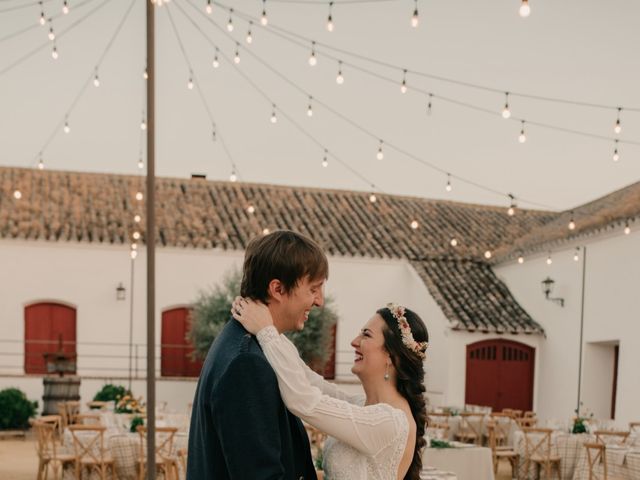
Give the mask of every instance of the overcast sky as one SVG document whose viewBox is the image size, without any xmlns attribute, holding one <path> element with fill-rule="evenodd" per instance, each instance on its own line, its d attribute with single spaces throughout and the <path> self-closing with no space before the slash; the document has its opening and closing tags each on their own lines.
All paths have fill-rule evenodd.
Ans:
<svg viewBox="0 0 640 480">
<path fill-rule="evenodd" d="M 445 192 L 446 174 L 427 167 L 424 163 L 502 193 L 554 209 L 568 209 L 640 180 L 640 112 L 621 111 L 622 134 L 615 135 L 616 109 L 596 108 L 510 97 L 511 121 L 500 117 L 506 91 L 640 109 L 640 2 L 632 0 L 579 0 L 547 1 L 531 0 L 531 17 L 518 16 L 519 0 L 418 0 L 419 27 L 409 26 L 414 3 L 408 0 L 347 4 L 333 3 L 334 32 L 327 32 L 328 2 L 267 0 L 268 28 L 253 23 L 251 46 L 245 40 L 248 28 L 244 14 L 259 18 L 263 2 L 246 0 L 225 3 L 234 7 L 233 33 L 226 30 L 229 13 L 217 4 L 208 18 L 222 28 L 218 29 L 202 14 L 207 0 L 176 0 L 157 10 L 157 175 L 181 177 L 203 172 L 209 179 L 228 180 L 232 169 L 223 142 L 244 181 L 369 191 L 410 195 L 477 203 L 508 204 L 508 198 L 452 179 L 452 192 Z M 40 8 L 33 0 L 0 0 L 0 165 L 36 167 L 40 150 L 47 169 L 137 174 L 144 95 L 145 33 L 144 0 L 138 0 L 98 69 L 100 87 L 93 87 L 94 69 L 132 0 L 69 0 L 70 14 L 61 16 L 63 0 L 44 0 L 45 17 L 52 17 L 59 59 L 51 59 L 52 44 L 47 37 L 50 25 L 38 26 Z M 519 144 L 520 119 L 603 136 L 603 140 L 525 124 L 527 142 Z M 498 89 L 495 93 L 415 75 L 419 72 Z M 187 89 L 190 72 L 170 23 L 170 12 L 192 67 L 195 88 Z M 311 40 L 317 41 L 317 66 L 308 64 Z M 390 68 L 347 55 L 348 51 L 400 68 Z M 445 101 L 440 96 L 495 112 L 489 113 Z M 338 59 L 343 60 L 344 85 L 337 85 Z M 220 47 L 220 68 L 213 69 L 214 45 Z M 400 92 L 403 68 L 408 70 L 406 95 Z M 13 67 L 16 61 L 46 42 L 47 46 Z M 620 138 L 618 163 L 612 161 L 615 137 Z M 428 116 L 426 92 L 433 92 L 432 114 Z M 313 117 L 307 117 L 308 97 L 304 92 L 312 94 Z M 300 45 L 284 39 L 285 31 L 297 35 Z M 384 139 L 384 159 L 376 159 L 380 139 Z M 328 168 L 321 167 L 324 148 L 329 149 Z M 70 110 L 68 135 L 63 132 L 64 115 Z M 62 36 L 63 32 L 94 9 L 98 9 Z M 238 41 L 240 64 L 231 63 Z M 276 104 L 277 123 L 271 124 L 272 102 Z M 218 127 L 215 142 L 208 110 Z M 322 43 L 346 52 L 329 51 Z M 179 7 L 200 27 L 195 28 Z M 376 73 L 371 76 L 351 65 Z"/>
</svg>

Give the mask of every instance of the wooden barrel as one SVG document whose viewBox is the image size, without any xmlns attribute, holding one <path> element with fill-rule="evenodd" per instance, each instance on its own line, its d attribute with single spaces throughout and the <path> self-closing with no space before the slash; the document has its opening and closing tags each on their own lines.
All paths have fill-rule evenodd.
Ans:
<svg viewBox="0 0 640 480">
<path fill-rule="evenodd" d="M 79 376 L 68 376 L 64 377 L 56 376 L 45 376 L 43 379 L 44 390 L 43 401 L 43 415 L 58 414 L 57 403 L 67 401 L 76 401 L 80 400 L 79 392 L 81 380 Z"/>
</svg>

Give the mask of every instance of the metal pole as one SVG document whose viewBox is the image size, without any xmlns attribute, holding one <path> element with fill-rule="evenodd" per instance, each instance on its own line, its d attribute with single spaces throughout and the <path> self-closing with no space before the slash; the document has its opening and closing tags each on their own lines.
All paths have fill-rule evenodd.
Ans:
<svg viewBox="0 0 640 480">
<path fill-rule="evenodd" d="M 584 320 L 585 287 L 586 270 L 587 252 L 586 245 L 583 248 L 582 283 L 582 295 L 581 304 L 580 327 L 579 361 L 578 380 L 577 405 L 576 415 L 579 415 L 581 402 L 581 379 L 583 355 L 583 342 Z"/>
<path fill-rule="evenodd" d="M 129 356 L 128 369 L 129 373 L 128 378 L 128 388 L 131 392 L 132 384 L 132 351 L 133 347 L 132 343 L 133 331 L 133 323 L 134 301 L 134 269 L 135 261 L 132 257 L 131 261 L 130 284 L 130 302 L 129 335 Z"/>
<path fill-rule="evenodd" d="M 147 40 L 147 69 L 148 73 L 147 86 L 147 111 L 148 115 L 147 124 L 147 166 L 146 189 L 146 232 L 147 288 L 147 480 L 155 480 L 155 326 L 155 26 L 155 10 L 151 0 L 146 0 Z"/>
</svg>

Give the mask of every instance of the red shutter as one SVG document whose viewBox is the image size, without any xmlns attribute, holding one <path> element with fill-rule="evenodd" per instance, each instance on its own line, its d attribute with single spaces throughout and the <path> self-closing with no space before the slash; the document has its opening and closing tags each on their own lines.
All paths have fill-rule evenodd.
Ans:
<svg viewBox="0 0 640 480">
<path fill-rule="evenodd" d="M 191 361 L 191 355 L 193 351 L 193 347 L 186 338 L 189 327 L 190 317 L 188 308 L 177 308 L 165 311 L 162 314 L 161 349 L 161 376 L 167 376 L 190 377 L 198 377 L 203 363 L 201 360 Z"/>
<path fill-rule="evenodd" d="M 58 303 L 38 303 L 25 307 L 25 373 L 41 374 L 46 373 L 46 367 L 44 359 L 44 353 L 56 353 L 59 349 L 60 341 L 62 341 L 62 351 L 75 357 L 76 349 L 76 309 Z"/>
<path fill-rule="evenodd" d="M 336 343 L 337 323 L 332 326 L 331 332 L 331 339 L 328 347 L 329 353 L 328 359 L 324 369 L 323 375 L 325 379 L 335 379 L 335 372 L 336 350 Z"/>
</svg>

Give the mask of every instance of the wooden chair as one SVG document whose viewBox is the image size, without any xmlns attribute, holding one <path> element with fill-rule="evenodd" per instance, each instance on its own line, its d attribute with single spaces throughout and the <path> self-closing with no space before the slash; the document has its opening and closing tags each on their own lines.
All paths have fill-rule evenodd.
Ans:
<svg viewBox="0 0 640 480">
<path fill-rule="evenodd" d="M 480 444 L 482 440 L 483 423 L 484 415 L 485 414 L 464 412 L 460 414 L 461 420 L 458 432 L 455 433 L 455 438 L 463 442 Z"/>
<path fill-rule="evenodd" d="M 515 418 L 516 423 L 521 429 L 528 428 L 532 428 L 536 426 L 537 424 L 537 418 L 535 417 L 519 417 Z"/>
<path fill-rule="evenodd" d="M 494 472 L 497 476 L 498 467 L 500 460 L 507 459 L 511 465 L 512 473 L 512 478 L 517 476 L 518 463 L 519 459 L 519 454 L 512 449 L 507 447 L 500 448 L 497 444 L 497 424 L 493 421 L 489 421 L 487 424 L 487 429 L 488 443 L 492 453 Z"/>
<path fill-rule="evenodd" d="M 427 427 L 426 431 L 429 437 L 443 440 L 447 440 L 449 437 L 449 433 L 450 425 L 447 423 L 440 423 L 430 422 Z"/>
<path fill-rule="evenodd" d="M 602 443 L 585 443 L 584 446 L 586 450 L 589 470 L 589 480 L 621 480 L 608 475 L 608 470 L 606 454 L 606 445 Z M 603 468 L 599 468 L 601 464 Z"/>
<path fill-rule="evenodd" d="M 595 431 L 596 443 L 606 444 L 611 445 L 624 445 L 626 442 L 631 432 L 625 431 Z"/>
<path fill-rule="evenodd" d="M 76 455 L 76 479 L 81 480 L 83 472 L 87 470 L 90 479 L 93 473 L 96 472 L 101 480 L 111 479 L 115 477 L 114 461 L 109 451 L 105 448 L 104 441 L 104 433 L 107 427 L 88 425 L 69 425 L 69 429 L 72 435 L 74 448 Z M 110 470 L 111 476 L 106 475 Z"/>
<path fill-rule="evenodd" d="M 177 479 L 186 477 L 187 461 L 188 456 L 186 448 L 182 448 L 177 450 L 177 454 L 178 464 L 182 470 L 183 474 L 182 476 L 179 475 L 176 477 Z"/>
<path fill-rule="evenodd" d="M 155 450 L 155 463 L 156 473 L 162 472 L 165 480 L 179 479 L 178 457 L 173 451 L 173 444 L 175 435 L 178 429 L 175 427 L 156 427 Z M 147 427 L 140 425 L 136 428 L 139 435 L 139 452 L 137 461 L 138 469 L 138 480 L 144 480 L 147 468 L 147 444 L 146 440 L 147 434 Z"/>
<path fill-rule="evenodd" d="M 76 424 L 87 425 L 101 425 L 100 419 L 100 415 L 96 413 L 80 413 L 76 415 Z"/>
<path fill-rule="evenodd" d="M 90 401 L 86 403 L 87 407 L 91 410 L 107 410 L 107 408 L 109 404 L 109 402 L 103 401 Z"/>
<path fill-rule="evenodd" d="M 636 422 L 635 421 L 629 423 L 629 430 L 631 434 L 640 434 L 640 421 Z"/>
<path fill-rule="evenodd" d="M 523 415 L 524 418 L 534 418 L 536 417 L 536 413 L 533 411 L 525 411 Z"/>
<path fill-rule="evenodd" d="M 489 423 L 493 423 L 494 434 L 496 442 L 496 445 L 499 449 L 507 443 L 513 419 L 509 414 L 503 413 L 490 413 L 490 419 L 487 425 L 489 425 Z M 488 430 L 486 436 L 488 441 L 489 437 L 489 433 Z"/>
<path fill-rule="evenodd" d="M 33 422 L 37 421 L 43 423 L 52 424 L 55 428 L 55 437 L 56 441 L 62 443 L 63 428 L 62 425 L 62 417 L 59 415 L 47 415 L 36 418 Z"/>
<path fill-rule="evenodd" d="M 539 477 L 541 467 L 544 468 L 545 478 L 550 479 L 554 466 L 559 480 L 561 477 L 561 457 L 558 455 L 553 455 L 551 448 L 551 439 L 552 429 L 536 428 L 528 428 L 523 428 L 525 444 L 525 452 L 524 456 L 525 464 L 526 478 L 528 478 L 531 464 L 535 466 L 536 473 Z"/>
<path fill-rule="evenodd" d="M 39 460 L 37 478 L 39 480 L 44 480 L 48 478 L 48 471 L 50 466 L 52 468 L 53 480 L 62 479 L 64 466 L 76 463 L 76 456 L 71 454 L 60 453 L 62 446 L 59 441 L 58 423 L 36 420 L 31 423 L 37 438 L 36 448 Z"/>
</svg>

